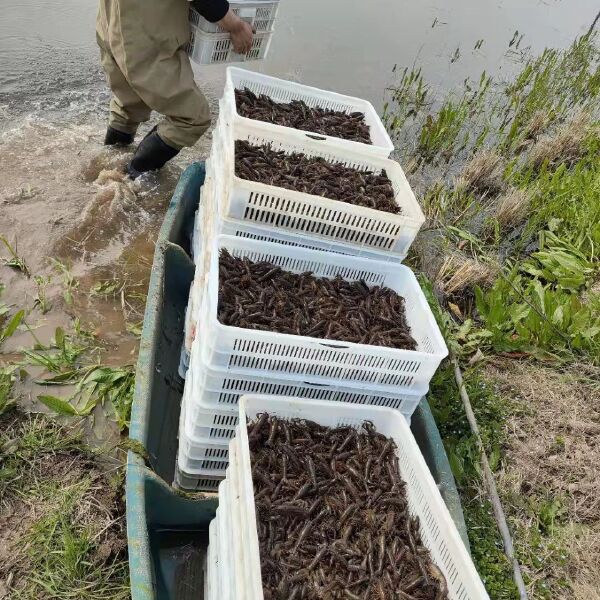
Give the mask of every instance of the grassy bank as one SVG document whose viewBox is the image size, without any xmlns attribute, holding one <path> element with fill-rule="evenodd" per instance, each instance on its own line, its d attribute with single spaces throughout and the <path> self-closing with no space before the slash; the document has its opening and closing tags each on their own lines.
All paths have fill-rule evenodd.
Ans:
<svg viewBox="0 0 600 600">
<path fill-rule="evenodd" d="M 88 450 L 77 432 L 43 415 L 27 415 L 9 408 L 0 417 L 0 518 L 2 522 L 0 560 L 0 597 L 28 600 L 39 599 L 115 600 L 129 598 L 129 590 L 121 467 L 115 469 L 100 468 L 97 456 Z"/>
<path fill-rule="evenodd" d="M 596 38 L 586 35 L 565 51 L 547 50 L 539 56 L 526 58 L 518 75 L 509 83 L 496 82 L 488 74 L 441 99 L 435 97 L 420 70 L 405 70 L 396 86 L 389 90 L 385 118 L 411 182 L 422 199 L 427 221 L 410 261 L 427 275 L 431 298 L 448 341 L 466 368 L 466 381 L 515 534 L 518 553 L 532 598 L 585 597 L 599 580 L 578 578 L 576 571 L 590 573 L 595 565 L 585 560 L 581 539 L 594 546 L 597 542 L 600 511 L 592 510 L 581 519 L 582 456 L 596 456 L 592 439 L 582 444 L 572 430 L 572 417 L 593 431 L 600 417 L 598 366 L 600 362 L 600 297 L 598 249 L 600 245 L 600 50 Z M 492 598 L 516 598 L 516 591 L 482 487 L 476 450 L 450 369 L 442 369 L 432 384 L 430 398 L 461 493 L 474 557 Z M 518 457 L 524 446 L 517 433 L 524 429 L 536 445 L 538 472 L 546 472 L 562 452 L 562 470 L 553 480 L 570 482 L 562 486 L 532 477 L 530 486 L 514 483 L 529 466 Z M 571 406 L 580 406 L 581 412 L 571 416 L 554 392 L 557 382 L 544 387 L 551 374 L 560 380 L 569 377 Z M 542 432 L 531 425 L 549 414 Z M 564 451 L 579 442 L 577 456 Z"/>
</svg>

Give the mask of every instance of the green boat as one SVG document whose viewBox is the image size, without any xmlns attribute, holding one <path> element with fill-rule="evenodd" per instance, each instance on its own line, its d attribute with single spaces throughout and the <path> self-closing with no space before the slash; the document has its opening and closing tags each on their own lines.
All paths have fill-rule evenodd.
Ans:
<svg viewBox="0 0 600 600">
<path fill-rule="evenodd" d="M 204 163 L 196 163 L 188 167 L 181 177 L 169 206 L 157 241 L 150 282 L 137 368 L 136 383 L 130 430 L 132 449 L 128 452 L 126 481 L 127 527 L 132 599 L 137 600 L 202 600 L 204 590 L 203 569 L 208 539 L 208 525 L 214 517 L 218 502 L 215 494 L 192 498 L 175 490 L 171 485 L 174 476 L 177 447 L 177 437 L 183 382 L 178 373 L 186 307 L 195 269 L 190 254 L 190 241 L 194 220 L 205 175 Z M 411 428 L 451 515 L 467 547 L 468 543 L 463 515 L 455 483 L 439 433 L 427 401 L 423 399 L 412 417 Z"/>
</svg>

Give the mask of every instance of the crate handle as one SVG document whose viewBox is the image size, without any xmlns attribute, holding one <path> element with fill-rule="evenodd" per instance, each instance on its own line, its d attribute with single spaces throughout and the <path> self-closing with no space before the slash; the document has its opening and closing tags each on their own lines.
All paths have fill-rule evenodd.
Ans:
<svg viewBox="0 0 600 600">
<path fill-rule="evenodd" d="M 336 349 L 347 349 L 351 347 L 349 346 L 340 345 L 324 343 L 320 343 L 320 345 L 331 348 Z"/>
<path fill-rule="evenodd" d="M 306 134 L 307 137 L 314 140 L 320 141 L 324 141 L 328 138 L 325 137 L 313 134 Z"/>
</svg>

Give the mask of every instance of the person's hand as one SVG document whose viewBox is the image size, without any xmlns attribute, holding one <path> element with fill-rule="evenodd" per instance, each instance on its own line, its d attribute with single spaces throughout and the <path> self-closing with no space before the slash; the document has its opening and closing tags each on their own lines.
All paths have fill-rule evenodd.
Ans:
<svg viewBox="0 0 600 600">
<path fill-rule="evenodd" d="M 223 19 L 222 19 L 217 23 L 221 28 L 230 33 L 230 36 L 235 52 L 239 54 L 246 54 L 252 47 L 253 31 L 251 26 L 234 13 L 230 9 Z"/>
</svg>

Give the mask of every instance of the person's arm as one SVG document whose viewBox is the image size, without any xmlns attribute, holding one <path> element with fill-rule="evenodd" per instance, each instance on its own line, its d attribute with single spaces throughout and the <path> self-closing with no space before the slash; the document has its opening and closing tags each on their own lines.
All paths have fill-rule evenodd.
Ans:
<svg viewBox="0 0 600 600">
<path fill-rule="evenodd" d="M 223 19 L 230 9 L 228 0 L 191 0 L 191 3 L 194 9 L 198 11 L 205 19 L 212 23 L 216 23 L 222 19 Z"/>
<path fill-rule="evenodd" d="M 243 54 L 249 52 L 252 46 L 253 32 L 252 27 L 229 9 L 225 16 L 217 22 L 220 27 L 229 33 L 236 53 Z"/>
<path fill-rule="evenodd" d="M 235 52 L 242 54 L 246 53 L 251 49 L 253 32 L 251 26 L 240 18 L 230 9 L 228 0 L 193 0 L 192 5 L 205 19 L 212 23 L 216 23 L 225 31 L 229 32 L 234 48 Z"/>
</svg>

